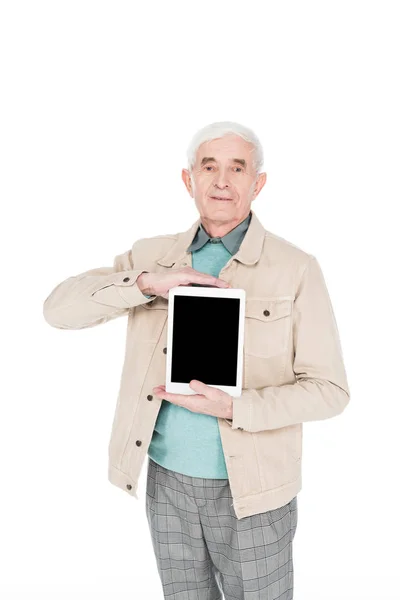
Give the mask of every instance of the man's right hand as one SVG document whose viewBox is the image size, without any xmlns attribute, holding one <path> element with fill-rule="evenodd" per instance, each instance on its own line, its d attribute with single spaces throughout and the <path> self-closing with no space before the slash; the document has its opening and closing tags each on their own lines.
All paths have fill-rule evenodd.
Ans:
<svg viewBox="0 0 400 600">
<path fill-rule="evenodd" d="M 158 273 L 153 273 L 143 272 L 137 279 L 137 283 L 142 293 L 148 295 L 154 295 L 161 296 L 168 299 L 168 293 L 171 288 L 178 286 L 186 286 L 192 283 L 195 283 L 207 286 L 212 286 L 224 288 L 231 288 L 232 286 L 223 280 L 208 274 L 202 273 L 188 266 L 180 269 L 175 269 L 171 271 Z"/>
</svg>

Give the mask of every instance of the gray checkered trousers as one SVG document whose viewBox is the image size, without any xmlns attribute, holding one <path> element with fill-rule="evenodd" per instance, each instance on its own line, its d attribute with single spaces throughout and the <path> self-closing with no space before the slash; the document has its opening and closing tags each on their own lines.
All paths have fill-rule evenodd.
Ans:
<svg viewBox="0 0 400 600">
<path fill-rule="evenodd" d="M 146 489 L 146 512 L 164 597 L 170 600 L 293 600 L 293 568 L 292 545 L 297 525 L 297 496 L 284 506 L 262 513 L 238 519 L 234 513 L 230 488 L 228 479 L 213 479 L 192 477 L 169 470 L 148 458 L 148 465 Z"/>
</svg>

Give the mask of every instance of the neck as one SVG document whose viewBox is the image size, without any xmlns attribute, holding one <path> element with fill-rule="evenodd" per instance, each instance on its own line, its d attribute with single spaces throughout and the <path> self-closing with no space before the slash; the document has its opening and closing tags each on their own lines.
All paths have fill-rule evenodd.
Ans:
<svg viewBox="0 0 400 600">
<path fill-rule="evenodd" d="M 210 237 L 222 237 L 228 233 L 233 229 L 240 223 L 246 219 L 248 215 L 234 218 L 229 221 L 220 221 L 211 219 L 201 215 L 201 222 L 204 228 Z"/>
</svg>

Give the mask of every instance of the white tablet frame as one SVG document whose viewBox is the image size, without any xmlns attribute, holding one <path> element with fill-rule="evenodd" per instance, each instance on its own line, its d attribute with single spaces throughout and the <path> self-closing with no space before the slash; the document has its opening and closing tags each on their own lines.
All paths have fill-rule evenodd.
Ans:
<svg viewBox="0 0 400 600">
<path fill-rule="evenodd" d="M 240 299 L 239 308 L 238 340 L 237 375 L 237 386 L 231 386 L 214 384 L 209 386 L 226 391 L 230 396 L 239 397 L 242 393 L 242 383 L 244 336 L 246 293 L 244 289 L 240 288 L 223 288 L 208 286 L 177 286 L 169 289 L 167 336 L 166 384 L 166 392 L 191 395 L 198 393 L 189 386 L 189 383 L 171 382 L 172 354 L 173 330 L 174 308 L 174 300 L 176 295 L 185 296 L 219 297 L 230 298 L 236 298 Z M 193 318 L 195 321 L 195 314 Z"/>
</svg>

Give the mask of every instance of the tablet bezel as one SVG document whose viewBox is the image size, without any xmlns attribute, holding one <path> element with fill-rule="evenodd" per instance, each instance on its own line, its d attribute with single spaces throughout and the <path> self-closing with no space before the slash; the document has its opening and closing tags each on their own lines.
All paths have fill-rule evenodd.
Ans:
<svg viewBox="0 0 400 600">
<path fill-rule="evenodd" d="M 223 288 L 207 286 L 187 286 L 177 286 L 169 289 L 168 307 L 167 342 L 166 379 L 166 391 L 170 393 L 193 395 L 198 393 L 190 387 L 189 383 L 171 382 L 173 330 L 174 304 L 175 296 L 189 296 L 212 297 L 235 298 L 239 299 L 238 349 L 236 386 L 231 386 L 215 384 L 209 386 L 226 391 L 230 396 L 239 397 L 242 393 L 243 380 L 242 382 L 244 337 L 246 291 L 241 288 Z"/>
</svg>

